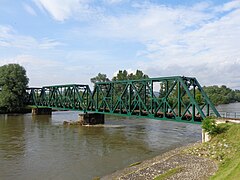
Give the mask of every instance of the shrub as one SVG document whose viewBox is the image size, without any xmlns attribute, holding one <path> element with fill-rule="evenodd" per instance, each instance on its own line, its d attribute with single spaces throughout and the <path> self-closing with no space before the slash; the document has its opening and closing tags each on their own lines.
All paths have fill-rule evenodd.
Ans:
<svg viewBox="0 0 240 180">
<path fill-rule="evenodd" d="M 218 124 L 217 126 L 216 121 L 216 120 L 212 118 L 207 118 L 203 120 L 202 125 L 203 130 L 208 133 L 213 136 L 219 134 L 220 134 L 228 130 L 229 129 L 229 125 L 224 123 L 225 124 Z"/>
</svg>

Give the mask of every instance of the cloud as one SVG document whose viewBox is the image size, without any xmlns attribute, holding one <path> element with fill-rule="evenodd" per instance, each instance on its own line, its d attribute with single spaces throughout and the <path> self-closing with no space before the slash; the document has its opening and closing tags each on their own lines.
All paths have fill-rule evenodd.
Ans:
<svg viewBox="0 0 240 180">
<path fill-rule="evenodd" d="M 25 3 L 24 2 L 23 6 L 27 13 L 28 12 L 30 15 L 35 16 L 37 15 L 34 9 L 29 5 Z"/>
<path fill-rule="evenodd" d="M 125 0 L 103 0 L 105 3 L 110 4 L 117 4 L 122 3 L 127 1 Z"/>
<path fill-rule="evenodd" d="M 0 47 L 16 48 L 21 49 L 27 50 L 42 49 L 52 49 L 62 45 L 64 45 L 64 44 L 54 39 L 44 38 L 43 38 L 39 40 L 33 37 L 29 36 L 21 35 L 16 32 L 11 26 L 4 26 L 0 25 Z"/>
<path fill-rule="evenodd" d="M 37 57 L 32 55 L 26 54 L 19 54 L 19 55 L 7 58 L 4 58 L 0 59 L 0 66 L 5 65 L 3 64 L 15 63 L 19 64 L 25 68 L 27 73 L 27 75 L 30 79 L 29 86 L 39 86 L 55 84 L 67 83 L 67 81 L 64 81 L 66 73 L 62 73 L 64 70 L 65 64 L 62 62 L 57 61 L 52 59 L 48 59 L 37 56 Z"/>
<path fill-rule="evenodd" d="M 58 46 L 61 46 L 65 44 L 63 43 L 62 43 L 53 39 L 45 38 L 44 38 L 40 41 L 39 46 L 39 48 L 42 49 L 52 49 Z"/>
<path fill-rule="evenodd" d="M 236 0 L 235 0 L 228 2 L 222 5 L 216 7 L 215 10 L 219 12 L 223 12 L 230 11 L 235 9 L 240 8 L 240 1 Z"/>
<path fill-rule="evenodd" d="M 62 58 L 68 62 L 55 68 L 60 71 L 60 67 L 66 70 L 65 77 L 55 71 L 59 76 L 67 81 L 67 74 L 71 80 L 71 73 L 82 73 L 88 80 L 99 72 L 111 75 L 119 69 L 139 69 L 153 77 L 175 75 L 195 76 L 204 84 L 226 84 L 232 87 L 240 87 L 240 83 L 234 80 L 240 77 L 240 64 L 239 60 L 240 54 L 239 48 L 240 36 L 240 1 L 230 1 L 217 6 L 209 1 L 194 4 L 190 6 L 182 5 L 166 5 L 158 3 L 151 3 L 147 1 L 111 0 L 102 0 L 97 3 L 91 0 L 33 0 L 41 11 L 50 15 L 54 20 L 62 22 L 70 20 L 71 25 L 68 30 L 61 23 L 61 35 L 65 42 L 59 42 L 56 38 L 44 37 L 37 39 L 31 36 L 21 35 L 11 27 L 7 26 L 0 26 L 0 46 L 5 47 L 13 47 L 25 50 L 37 50 L 39 54 L 47 49 L 54 49 L 60 46 L 67 46 L 67 52 L 63 47 L 60 52 L 65 55 Z M 51 55 L 47 54 L 48 59 L 52 59 Z M 84 20 L 84 23 L 78 21 Z M 125 59 L 121 62 L 119 59 Z"/>
<path fill-rule="evenodd" d="M 88 18 L 94 14 L 95 12 L 96 14 L 97 9 L 91 7 L 88 0 L 43 0 L 34 0 L 35 4 L 43 11 L 45 11 L 49 13 L 52 17 L 54 20 L 62 22 L 71 18 L 79 18 L 85 19 L 83 18 Z"/>
<path fill-rule="evenodd" d="M 240 5 L 239 1 L 233 1 L 219 6 L 214 6 L 214 4 L 204 3 L 196 4 L 190 7 L 184 6 L 178 6 L 172 7 L 163 5 L 149 4 L 139 4 L 134 6 L 134 13 L 130 13 L 126 14 L 105 16 L 101 22 L 97 22 L 91 26 L 87 27 L 85 31 L 92 37 L 113 40 L 124 41 L 143 45 L 145 47 L 135 53 L 140 60 L 135 65 L 137 69 L 141 69 L 148 72 L 150 76 L 182 75 L 195 76 L 199 77 L 203 82 L 209 84 L 213 83 L 222 84 L 227 84 L 235 88 L 236 84 L 232 82 L 232 77 L 240 77 L 240 71 L 232 71 L 233 67 L 239 68 L 239 61 L 240 53 L 239 49 L 240 35 Z"/>
</svg>

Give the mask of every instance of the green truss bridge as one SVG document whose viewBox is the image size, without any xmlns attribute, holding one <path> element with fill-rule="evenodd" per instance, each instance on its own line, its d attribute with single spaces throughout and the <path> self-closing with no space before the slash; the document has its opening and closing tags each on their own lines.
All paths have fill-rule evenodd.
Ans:
<svg viewBox="0 0 240 180">
<path fill-rule="evenodd" d="M 158 120 L 166 120 L 182 122 L 199 123 L 207 116 L 215 116 L 220 117 L 220 115 L 200 85 L 196 78 L 179 76 L 172 77 L 167 77 L 153 78 L 138 80 L 115 81 L 105 82 L 99 82 L 94 85 L 93 92 L 88 85 L 83 85 L 75 84 L 67 85 L 45 86 L 41 88 L 28 88 L 27 93 L 27 104 L 38 108 L 45 107 L 62 110 L 72 110 L 81 111 L 85 113 L 89 113 L 106 114 L 137 117 L 146 118 L 150 118 Z"/>
</svg>

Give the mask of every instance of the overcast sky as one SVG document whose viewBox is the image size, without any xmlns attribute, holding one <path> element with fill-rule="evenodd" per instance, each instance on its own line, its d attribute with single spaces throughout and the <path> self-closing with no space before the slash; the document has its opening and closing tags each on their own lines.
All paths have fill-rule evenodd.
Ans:
<svg viewBox="0 0 240 180">
<path fill-rule="evenodd" d="M 90 78 L 96 76 L 99 72 L 107 74 L 110 79 L 119 69 L 126 69 L 131 72 L 140 69 L 151 77 L 156 77 L 177 75 L 192 76 L 196 77 L 202 85 L 220 85 L 224 84 L 234 89 L 240 89 L 240 1 L 212 0 L 214 1 L 184 0 L 24 0 L 18 1 L 0 0 L 0 66 L 9 63 L 18 63 L 24 66 L 30 79 L 29 86 L 35 86 L 78 83 L 83 84 L 90 84 Z"/>
</svg>

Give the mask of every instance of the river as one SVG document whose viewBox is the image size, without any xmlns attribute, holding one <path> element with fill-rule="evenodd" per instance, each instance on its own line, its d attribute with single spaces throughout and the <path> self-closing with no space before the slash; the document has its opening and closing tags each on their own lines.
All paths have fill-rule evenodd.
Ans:
<svg viewBox="0 0 240 180">
<path fill-rule="evenodd" d="M 108 116 L 105 117 L 105 127 L 68 127 L 62 125 L 64 120 L 76 120 L 78 116 L 78 112 L 64 111 L 62 112 L 55 112 L 50 116 L 41 115 L 39 116 L 32 116 L 31 114 L 19 115 L 0 115 L 0 180 L 8 180 L 49 179 L 53 180 L 57 179 L 90 180 L 94 177 L 106 175 L 123 168 L 135 162 L 138 162 L 155 156 L 177 147 L 201 140 L 201 129 L 200 125 L 183 123 L 172 122 L 135 118 L 127 118 Z"/>
</svg>

